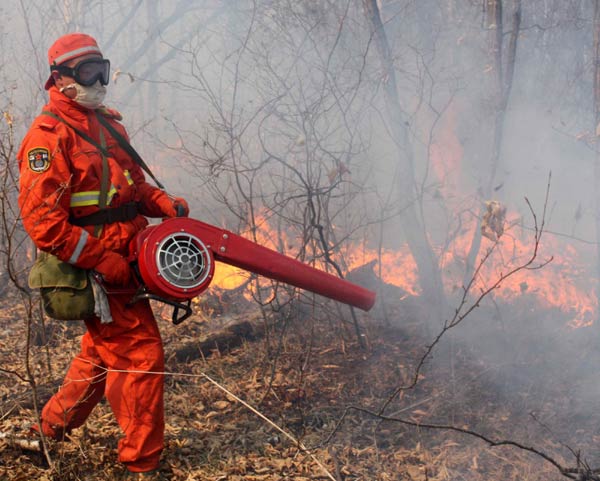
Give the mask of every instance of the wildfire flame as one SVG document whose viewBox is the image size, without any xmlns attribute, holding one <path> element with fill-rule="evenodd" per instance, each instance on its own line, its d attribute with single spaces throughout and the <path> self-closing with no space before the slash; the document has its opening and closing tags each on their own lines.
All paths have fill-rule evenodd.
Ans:
<svg viewBox="0 0 600 481">
<path fill-rule="evenodd" d="M 215 267 L 214 275 L 209 288 L 209 292 L 219 295 L 216 291 L 221 290 L 229 290 L 238 289 L 245 285 L 243 292 L 244 297 L 248 300 L 254 299 L 253 291 L 257 288 L 267 288 L 271 280 L 259 277 L 253 282 L 248 282 L 252 274 L 249 272 L 221 262 L 218 262 Z M 255 217 L 255 228 L 250 232 L 242 232 L 241 235 L 263 246 L 279 252 L 282 250 L 282 246 L 286 246 L 290 245 L 286 233 L 278 231 L 270 226 L 267 215 L 262 214 Z"/>
<path fill-rule="evenodd" d="M 230 265 L 222 263 L 218 263 L 215 268 L 213 279 L 211 283 L 211 287 L 217 287 L 224 290 L 230 290 L 235 289 L 247 282 L 250 274 L 246 271 Z"/>
<path fill-rule="evenodd" d="M 509 302 L 521 296 L 534 296 L 540 307 L 556 308 L 571 318 L 569 326 L 580 327 L 592 324 L 598 307 L 595 295 L 595 286 L 588 281 L 582 283 L 581 279 L 592 279 L 591 274 L 581 256 L 581 252 L 559 238 L 547 235 L 540 241 L 537 266 L 552 256 L 554 260 L 541 269 L 522 270 L 504 280 L 489 296 L 494 299 Z M 406 245 L 397 250 L 370 248 L 364 243 L 345 246 L 343 252 L 337 254 L 349 271 L 376 260 L 375 272 L 384 283 L 397 286 L 409 295 L 418 296 L 421 292 L 416 264 Z M 507 225 L 511 226 L 498 241 L 495 250 L 480 270 L 471 289 L 472 296 L 477 295 L 530 256 L 533 248 L 533 234 L 521 226 L 518 215 L 508 214 Z M 465 228 L 450 244 L 445 252 L 437 251 L 445 289 L 450 293 L 463 289 L 466 256 L 470 246 L 475 225 L 470 228 Z M 225 291 L 238 288 L 248 281 L 250 273 L 223 263 L 218 263 L 211 286 Z M 255 234 L 258 242 L 272 249 L 277 245 L 294 245 L 285 233 L 271 228 L 268 221 L 262 216 L 256 224 Z M 480 256 L 493 245 L 493 241 L 483 238 Z M 252 283 L 248 283 L 243 295 L 248 299 L 252 298 Z M 269 280 L 259 279 L 260 284 L 266 286 Z M 324 265 L 315 265 L 321 269 L 326 269 Z"/>
<path fill-rule="evenodd" d="M 538 270 L 522 270 L 504 280 L 498 289 L 493 290 L 493 297 L 509 301 L 523 295 L 534 295 L 541 306 L 559 309 L 571 318 L 569 326 L 580 327 L 592 324 L 598 310 L 595 288 L 596 280 L 585 259 L 594 258 L 593 254 L 580 246 L 576 249 L 566 238 L 544 233 L 538 247 L 537 265 L 552 257 L 552 262 Z M 458 203 L 464 202 L 464 197 L 456 194 L 467 189 L 460 185 L 460 165 L 464 152 L 456 134 L 459 105 L 453 102 L 442 120 L 429 153 L 432 169 L 440 182 L 440 188 L 451 211 L 459 212 Z M 510 231 L 502 235 L 501 229 L 495 233 L 501 235 L 493 255 L 483 267 L 473 287 L 473 293 L 485 288 L 531 256 L 534 241 L 531 231 L 524 228 L 517 214 L 508 212 L 505 225 L 510 226 Z M 448 289 L 462 287 L 461 279 L 445 271 L 453 264 L 460 266 L 469 249 L 474 230 L 479 227 L 472 220 L 469 227 L 455 239 L 449 249 L 449 255 L 441 255 L 441 265 L 444 275 L 444 283 Z M 493 240 L 482 239 L 482 252 L 493 245 L 494 236 L 489 236 L 489 228 L 487 237 Z M 489 213 L 505 207 L 489 200 L 486 204 Z M 472 211 L 478 211 L 480 206 L 470 202 Z"/>
<path fill-rule="evenodd" d="M 593 258 L 591 253 L 573 247 L 566 239 L 544 233 L 538 247 L 537 265 L 552 257 L 552 262 L 539 269 L 524 269 L 507 278 L 489 294 L 490 298 L 509 302 L 523 296 L 533 296 L 540 307 L 555 308 L 570 316 L 570 327 L 590 326 L 599 311 L 595 294 L 596 280 L 584 258 Z M 480 258 L 487 249 L 495 245 L 493 253 L 481 267 L 471 289 L 471 295 L 476 296 L 531 256 L 534 240 L 531 230 L 524 228 L 517 213 L 506 212 L 506 226 L 511 227 L 502 233 L 502 226 L 495 226 L 499 237 L 496 246 L 492 240 L 483 237 Z M 406 245 L 396 250 L 370 248 L 365 242 L 344 246 L 343 251 L 335 253 L 337 261 L 349 271 L 376 260 L 375 273 L 386 283 L 399 287 L 407 294 L 416 296 L 420 293 L 417 266 Z M 440 181 L 440 187 L 450 209 L 458 207 L 452 202 L 463 202 L 452 192 L 461 191 L 459 173 L 463 154 L 463 149 L 454 132 L 456 112 L 450 109 L 429 152 L 432 172 Z M 465 261 L 471 245 L 474 231 L 480 227 L 472 218 L 444 250 L 434 247 L 438 257 L 444 285 L 449 294 L 464 289 Z M 272 227 L 267 217 L 263 215 L 257 218 L 254 236 L 244 235 L 274 250 L 293 255 L 295 250 L 289 246 L 300 245 L 288 233 Z M 217 267 L 213 284 L 222 289 L 231 289 L 241 286 L 248 278 L 249 273 L 220 263 Z M 327 269 L 326 265 L 314 265 L 318 268 Z M 477 206 L 473 205 L 471 211 L 478 211 Z"/>
</svg>

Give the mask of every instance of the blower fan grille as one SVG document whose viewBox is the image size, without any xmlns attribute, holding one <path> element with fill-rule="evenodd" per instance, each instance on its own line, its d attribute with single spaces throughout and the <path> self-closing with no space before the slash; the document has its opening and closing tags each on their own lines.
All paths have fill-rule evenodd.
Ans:
<svg viewBox="0 0 600 481">
<path fill-rule="evenodd" d="M 199 286 L 206 281 L 211 272 L 211 256 L 205 244 L 196 236 L 183 232 L 167 235 L 158 245 L 156 251 L 156 262 L 160 276 L 174 287 L 184 290 L 193 289 Z"/>
</svg>

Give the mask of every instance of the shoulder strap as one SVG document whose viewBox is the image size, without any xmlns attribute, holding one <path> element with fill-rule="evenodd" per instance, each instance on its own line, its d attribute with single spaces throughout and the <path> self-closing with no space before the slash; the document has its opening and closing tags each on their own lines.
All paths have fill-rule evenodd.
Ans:
<svg viewBox="0 0 600 481">
<path fill-rule="evenodd" d="M 53 130 L 56 126 L 58 124 L 58 120 L 49 116 L 44 115 L 40 115 L 36 120 L 38 125 L 43 129 Z"/>
<path fill-rule="evenodd" d="M 75 127 L 61 117 L 54 113 L 50 111 L 42 111 L 42 115 L 46 115 L 51 117 L 63 123 L 73 130 L 78 135 L 88 142 L 96 147 L 104 156 L 109 156 L 109 154 L 105 147 L 99 144 L 87 134 L 81 130 Z"/>
<path fill-rule="evenodd" d="M 125 138 L 101 115 L 97 112 L 95 112 L 98 120 L 108 131 L 114 139 L 116 139 L 119 144 L 131 157 L 154 181 L 161 190 L 165 190 L 164 187 L 153 174 L 145 162 L 137 152 Z"/>
<path fill-rule="evenodd" d="M 102 210 L 106 208 L 107 204 L 109 184 L 109 177 L 108 156 L 103 153 L 106 149 L 106 143 L 104 133 L 100 128 L 100 138 L 102 150 L 102 169 L 101 188 L 99 198 L 99 209 Z M 95 226 L 94 231 L 95 237 L 99 237 L 101 233 L 103 228 L 102 224 Z"/>
</svg>

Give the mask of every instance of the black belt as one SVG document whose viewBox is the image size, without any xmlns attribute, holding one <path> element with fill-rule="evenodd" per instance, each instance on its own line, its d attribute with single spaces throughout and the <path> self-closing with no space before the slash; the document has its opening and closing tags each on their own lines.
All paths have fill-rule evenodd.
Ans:
<svg viewBox="0 0 600 481">
<path fill-rule="evenodd" d="M 100 209 L 99 211 L 89 215 L 76 218 L 70 216 L 70 223 L 79 227 L 94 225 L 100 225 L 126 221 L 131 220 L 139 214 L 139 207 L 137 202 L 130 202 L 118 207 Z"/>
</svg>

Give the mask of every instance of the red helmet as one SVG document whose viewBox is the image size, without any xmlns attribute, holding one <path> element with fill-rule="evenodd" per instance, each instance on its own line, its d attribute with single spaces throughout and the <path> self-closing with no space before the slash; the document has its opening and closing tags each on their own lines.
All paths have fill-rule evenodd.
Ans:
<svg viewBox="0 0 600 481">
<path fill-rule="evenodd" d="M 60 36 L 48 50 L 48 62 L 51 68 L 55 65 L 59 65 L 73 59 L 84 55 L 93 53 L 102 55 L 101 51 L 95 39 L 87 34 L 79 33 L 73 33 Z M 54 83 L 54 79 L 51 74 L 45 85 L 47 91 Z"/>
</svg>

